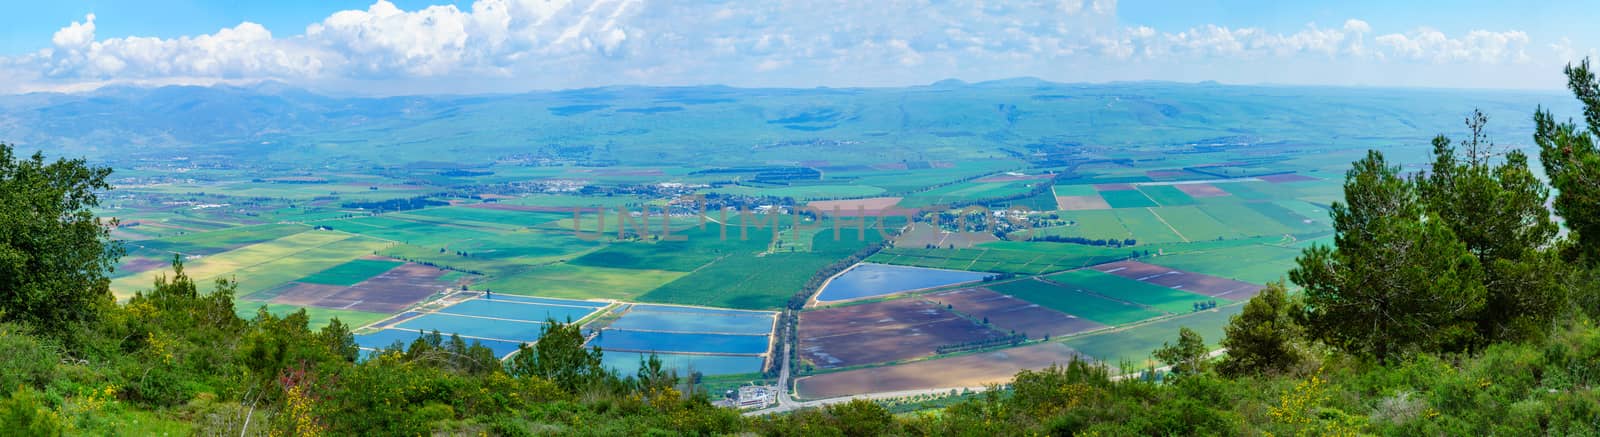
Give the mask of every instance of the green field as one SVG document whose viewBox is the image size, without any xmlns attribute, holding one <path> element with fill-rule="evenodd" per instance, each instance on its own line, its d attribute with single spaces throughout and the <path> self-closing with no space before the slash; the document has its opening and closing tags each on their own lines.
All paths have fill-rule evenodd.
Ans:
<svg viewBox="0 0 1600 437">
<path fill-rule="evenodd" d="M 1164 223 L 1147 208 L 1129 208 L 1112 210 L 1118 220 L 1138 243 L 1142 245 L 1158 243 L 1167 243 L 1191 241 L 1194 239 L 1186 239 L 1175 232 L 1173 228 Z"/>
<path fill-rule="evenodd" d="M 605 299 L 630 300 L 681 277 L 686 273 L 663 270 L 597 267 L 559 263 L 529 268 L 524 272 L 499 277 L 474 285 L 474 289 L 485 289 L 500 293 L 530 295 L 545 297 L 580 299 Z"/>
<path fill-rule="evenodd" d="M 185 267 L 186 274 L 197 281 L 202 283 L 260 265 L 286 258 L 329 244 L 355 237 L 353 234 L 327 231 L 308 231 L 242 247 L 234 250 L 187 261 Z M 119 278 L 112 281 L 112 291 L 120 297 L 131 294 L 134 290 L 149 287 L 154 276 L 166 273 L 165 268 Z M 315 271 L 297 273 L 296 278 Z M 344 260 L 352 259 L 360 254 L 355 254 Z M 247 292 L 241 287 L 241 294 Z"/>
<path fill-rule="evenodd" d="M 1152 200 L 1161 206 L 1176 206 L 1191 205 L 1196 203 L 1195 199 L 1173 186 L 1169 185 L 1148 185 L 1144 186 L 1139 186 L 1137 190 L 1141 191 Z"/>
<path fill-rule="evenodd" d="M 1008 182 L 979 182 L 971 181 L 958 183 L 940 187 L 910 195 L 903 198 L 899 206 L 911 208 L 951 204 L 961 202 L 972 202 L 1024 194 L 1029 192 L 1031 184 L 1044 182 L 1035 180 L 1023 180 Z"/>
<path fill-rule="evenodd" d="M 820 270 L 852 254 L 867 244 L 882 240 L 877 231 L 868 229 L 865 240 L 857 240 L 854 232 L 844 232 L 841 239 L 835 239 L 830 231 L 817 231 L 812 240 L 810 251 L 764 253 L 768 240 L 736 242 L 744 247 L 725 248 L 730 242 L 717 242 L 707 246 L 719 249 L 719 256 L 704 266 L 692 270 L 688 274 L 639 297 L 639 301 L 711 306 L 745 309 L 779 309 Z M 715 231 L 707 229 L 708 238 Z M 690 239 L 691 242 L 710 239 Z"/>
<path fill-rule="evenodd" d="M 1144 194 L 1138 190 L 1114 190 L 1098 192 L 1102 198 L 1113 208 L 1135 208 L 1154 207 L 1159 205 Z"/>
<path fill-rule="evenodd" d="M 1197 206 L 1180 206 L 1178 207 L 1166 207 L 1152 208 L 1151 212 L 1157 215 L 1167 224 L 1174 228 L 1190 241 L 1197 241 L 1236 238 L 1247 236 L 1242 230 L 1249 228 L 1231 226 L 1221 222 Z"/>
<path fill-rule="evenodd" d="M 298 282 L 343 286 L 351 286 L 388 271 L 403 264 L 399 261 L 383 260 L 356 259 L 299 279 Z"/>
<path fill-rule="evenodd" d="M 1213 275 L 1258 284 L 1263 284 L 1286 277 L 1288 270 L 1294 267 L 1294 260 L 1300 253 L 1300 249 L 1258 244 L 1250 244 L 1233 247 L 1225 247 L 1188 253 L 1171 254 L 1142 261 L 1176 269 Z"/>
<path fill-rule="evenodd" d="M 990 285 L 986 287 L 1052 309 L 1108 325 L 1120 325 L 1163 315 L 1163 313 L 1127 303 L 1114 301 L 1053 284 L 1033 279 L 1022 280 Z"/>
<path fill-rule="evenodd" d="M 1243 305 L 1222 306 L 1214 310 L 1183 315 L 1121 330 L 1096 333 L 1066 339 L 1064 343 L 1075 350 L 1115 367 L 1126 362 L 1142 368 L 1147 366 L 1152 352 L 1167 343 L 1177 343 L 1179 328 L 1187 327 L 1199 333 L 1210 348 L 1215 348 L 1223 336 L 1223 328 L 1229 323 L 1229 318 L 1242 310 Z"/>
<path fill-rule="evenodd" d="M 210 255 L 246 245 L 269 241 L 310 230 L 309 226 L 288 224 L 268 224 L 270 225 L 247 226 L 202 233 L 192 233 L 152 240 L 144 240 L 132 244 L 152 249 L 189 255 Z"/>
<path fill-rule="evenodd" d="M 1045 279 L 1061 284 L 1065 287 L 1088 292 L 1114 299 L 1136 303 L 1169 313 L 1178 314 L 1192 312 L 1194 303 L 1215 300 L 1220 304 L 1227 304 L 1226 300 L 1218 299 L 1134 280 L 1089 269 L 1082 269 L 1051 275 Z"/>
<path fill-rule="evenodd" d="M 1099 195 L 1098 191 L 1094 189 L 1093 185 L 1085 184 L 1063 185 L 1058 184 L 1053 187 L 1055 195 L 1060 196 L 1088 196 Z"/>
<path fill-rule="evenodd" d="M 1215 184 L 1213 185 L 1231 194 L 1235 197 L 1246 200 L 1267 200 L 1272 198 L 1271 195 L 1255 189 L 1255 187 L 1262 187 L 1270 184 L 1263 182 L 1241 182 L 1239 183 L 1225 183 Z"/>
<path fill-rule="evenodd" d="M 333 309 L 313 307 L 302 307 L 280 304 L 272 304 L 243 301 L 235 304 L 235 313 L 245 320 L 252 320 L 256 318 L 260 309 L 264 307 L 270 313 L 279 317 L 285 317 L 301 309 L 305 309 L 309 321 L 308 326 L 313 330 L 317 330 L 326 325 L 335 317 L 352 330 L 378 321 L 391 316 L 386 314 L 361 311 Z"/>
</svg>

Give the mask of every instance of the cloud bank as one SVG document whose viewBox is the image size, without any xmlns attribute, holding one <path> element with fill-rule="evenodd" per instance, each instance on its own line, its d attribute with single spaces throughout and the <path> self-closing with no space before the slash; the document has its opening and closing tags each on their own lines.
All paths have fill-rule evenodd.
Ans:
<svg viewBox="0 0 1600 437">
<path fill-rule="evenodd" d="M 433 84 L 442 86 L 483 83 L 509 90 L 628 84 L 727 84 L 753 86 L 816 86 L 901 85 L 952 77 L 979 79 L 1031 75 L 1062 81 L 1188 79 L 1193 73 L 1171 73 L 1170 67 L 1240 63 L 1294 72 L 1295 66 L 1360 65 L 1394 69 L 1457 65 L 1512 71 L 1551 69 L 1586 53 L 1567 40 L 1536 44 L 1521 30 L 1475 30 L 1454 36 L 1427 27 L 1380 34 L 1360 18 L 1329 26 L 1312 23 L 1291 34 L 1213 25 L 1176 30 L 1119 24 L 1114 0 L 1077 0 L 1010 2 L 905 0 L 816 2 L 796 1 L 676 2 L 633 0 L 478 0 L 465 10 L 449 5 L 407 11 L 380 0 L 364 10 L 340 11 L 302 29 L 273 31 L 249 21 L 208 34 L 171 38 L 98 38 L 95 14 L 57 30 L 49 47 L 22 56 L 0 57 L 0 92 L 85 88 L 109 83 L 192 84 L 278 80 L 298 85 Z M 1227 81 L 1273 81 L 1269 74 L 1211 77 Z"/>
</svg>

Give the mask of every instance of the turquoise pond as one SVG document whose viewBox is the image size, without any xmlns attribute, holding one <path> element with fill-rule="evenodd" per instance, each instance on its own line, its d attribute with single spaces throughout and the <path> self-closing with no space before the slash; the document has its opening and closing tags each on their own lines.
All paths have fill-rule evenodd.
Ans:
<svg viewBox="0 0 1600 437">
<path fill-rule="evenodd" d="M 422 331 L 402 329 L 387 329 L 368 334 L 359 334 L 354 336 L 356 342 L 362 349 L 364 358 L 371 353 L 392 346 L 398 342 L 404 348 L 422 335 Z M 504 341 L 462 338 L 469 346 L 475 342 L 491 349 L 496 357 L 503 358 L 516 351 L 521 343 Z M 442 334 L 444 341 L 448 342 L 449 334 Z"/>
<path fill-rule="evenodd" d="M 707 375 L 722 375 L 756 373 L 762 372 L 764 357 L 754 356 L 703 355 L 658 353 L 658 358 L 662 360 L 664 368 L 676 370 L 680 376 L 686 376 L 692 371 Z M 603 365 L 624 375 L 634 375 L 639 368 L 641 358 L 649 355 L 644 353 L 613 351 L 604 351 L 602 358 Z"/>
<path fill-rule="evenodd" d="M 522 301 L 503 300 L 499 295 L 490 300 L 473 299 L 439 310 L 437 313 L 469 316 L 486 317 L 514 320 L 541 322 L 551 319 L 562 322 L 577 321 L 595 311 L 596 307 L 562 305 L 546 303 L 530 303 Z"/>
<path fill-rule="evenodd" d="M 924 289 L 977 281 L 991 275 L 990 273 L 950 270 L 868 263 L 861 263 L 831 280 L 819 294 L 817 300 L 821 302 L 829 302 L 885 295 L 914 290 Z"/>
<path fill-rule="evenodd" d="M 640 331 L 658 331 L 682 333 L 707 333 L 761 335 L 769 334 L 773 328 L 775 313 L 770 312 L 709 310 L 701 311 L 686 311 L 680 307 L 670 307 L 655 305 L 633 305 L 617 320 L 611 324 L 609 328 Z"/>
<path fill-rule="evenodd" d="M 762 354 L 767 352 L 769 344 L 768 335 L 692 334 L 653 332 L 606 329 L 590 342 L 589 346 L 597 346 L 608 351 L 612 350 L 638 352 L 678 352 L 724 354 Z"/>
</svg>

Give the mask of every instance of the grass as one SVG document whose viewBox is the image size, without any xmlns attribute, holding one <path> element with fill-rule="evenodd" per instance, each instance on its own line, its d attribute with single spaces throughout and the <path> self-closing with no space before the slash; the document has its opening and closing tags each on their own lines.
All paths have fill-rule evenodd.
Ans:
<svg viewBox="0 0 1600 437">
<path fill-rule="evenodd" d="M 1112 191 L 1103 191 L 1099 192 L 1102 198 L 1113 208 L 1135 208 L 1154 207 L 1159 205 L 1144 194 L 1138 190 L 1116 190 Z"/>
<path fill-rule="evenodd" d="M 1110 298 L 1127 301 L 1151 307 L 1168 313 L 1181 314 L 1193 311 L 1193 303 L 1216 300 L 1221 304 L 1227 304 L 1226 300 L 1214 298 L 1138 281 L 1089 269 L 1083 269 L 1052 275 L 1046 278 L 1074 289 L 1086 291 Z"/>
<path fill-rule="evenodd" d="M 1124 362 L 1142 366 L 1149 364 L 1148 359 L 1153 351 L 1168 342 L 1177 343 L 1179 328 L 1188 327 L 1200 334 L 1209 347 L 1215 348 L 1223 336 L 1223 330 L 1232 315 L 1237 314 L 1244 305 L 1230 305 L 1213 310 L 1179 316 L 1121 330 L 1091 334 L 1067 339 L 1063 343 L 1078 351 L 1114 366 Z"/>
<path fill-rule="evenodd" d="M 1108 325 L 1118 325 L 1161 316 L 1162 313 L 1138 306 L 1106 299 L 1083 292 L 1033 279 L 1025 279 L 987 286 L 989 288 L 1052 309 Z"/>
<path fill-rule="evenodd" d="M 351 286 L 383 273 L 404 263 L 398 261 L 382 260 L 356 259 L 299 279 L 298 282 L 343 286 Z"/>
</svg>

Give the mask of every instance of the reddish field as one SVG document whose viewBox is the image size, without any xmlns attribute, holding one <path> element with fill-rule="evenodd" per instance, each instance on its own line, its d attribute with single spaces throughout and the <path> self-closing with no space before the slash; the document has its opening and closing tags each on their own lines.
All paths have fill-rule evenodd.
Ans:
<svg viewBox="0 0 1600 437">
<path fill-rule="evenodd" d="M 1234 300 L 1245 300 L 1257 294 L 1263 287 L 1259 285 L 1213 276 L 1177 270 L 1161 266 L 1132 261 L 1120 261 L 1096 266 L 1096 270 L 1130 279 L 1209 296 Z"/>
<path fill-rule="evenodd" d="M 1027 334 L 1030 339 L 1071 334 L 1103 328 L 1105 325 L 1042 307 L 1038 305 L 984 288 L 967 288 L 926 295 L 922 297 L 939 305 L 949 305 L 953 310 L 979 319 L 987 318 L 995 328 L 1005 331 Z"/>
<path fill-rule="evenodd" d="M 851 216 L 859 211 L 864 214 L 874 215 L 883 213 L 893 208 L 903 198 L 899 197 L 878 197 L 874 198 L 843 200 L 815 201 L 807 203 L 808 207 L 814 208 L 826 214 L 832 214 L 836 207 L 841 216 Z"/>
<path fill-rule="evenodd" d="M 1003 334 L 960 317 L 931 302 L 917 299 L 902 299 L 890 301 L 802 312 L 800 318 L 798 351 L 802 357 L 812 362 L 816 367 L 825 369 L 909 359 L 933 355 L 940 346 L 1003 337 Z"/>
<path fill-rule="evenodd" d="M 437 280 L 446 272 L 440 269 L 412 263 L 407 263 L 372 278 L 349 287 L 299 283 L 292 283 L 286 286 L 264 292 L 272 296 L 269 302 L 304 306 L 390 313 L 397 312 L 437 292 L 444 290 L 449 285 Z"/>
<path fill-rule="evenodd" d="M 983 353 L 890 366 L 854 370 L 803 377 L 796 380 L 798 395 L 808 399 L 826 398 L 869 393 L 925 389 L 979 387 L 987 384 L 1009 382 L 1017 372 L 1026 369 L 1040 369 L 1055 364 L 1064 365 L 1074 357 L 1082 357 L 1079 353 L 1061 343 L 1044 343 Z"/>
<path fill-rule="evenodd" d="M 171 263 L 170 259 L 163 260 L 161 259 L 138 257 L 125 258 L 117 268 L 118 271 L 130 274 L 139 273 L 152 270 L 163 267 L 168 267 Z"/>
<path fill-rule="evenodd" d="M 1259 176 L 1258 179 L 1273 183 L 1295 182 L 1317 180 L 1317 178 L 1310 177 L 1298 174 L 1288 173 L 1290 174 L 1277 174 L 1273 175 Z"/>
<path fill-rule="evenodd" d="M 1173 186 L 1188 195 L 1198 198 L 1209 197 L 1220 197 L 1231 196 L 1231 194 L 1211 184 L 1178 184 Z"/>
<path fill-rule="evenodd" d="M 1124 183 L 1118 183 L 1116 184 L 1095 184 L 1094 187 L 1097 191 L 1121 191 L 1134 190 L 1135 188 L 1133 185 Z"/>
<path fill-rule="evenodd" d="M 1073 211 L 1074 210 L 1091 210 L 1110 209 L 1109 205 L 1102 197 L 1097 196 L 1056 196 L 1059 210 Z"/>
</svg>

